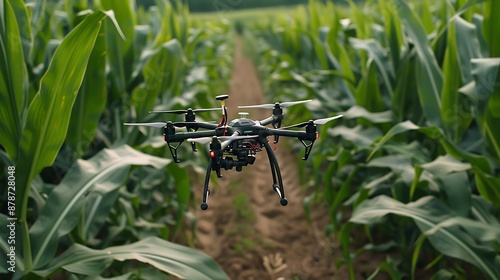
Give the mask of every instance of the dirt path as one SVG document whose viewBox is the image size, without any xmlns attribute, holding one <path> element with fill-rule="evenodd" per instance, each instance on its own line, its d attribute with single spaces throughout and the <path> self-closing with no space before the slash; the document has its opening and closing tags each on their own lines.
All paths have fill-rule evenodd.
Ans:
<svg viewBox="0 0 500 280">
<path fill-rule="evenodd" d="M 244 168 L 242 173 L 223 170 L 223 178 L 219 179 L 216 187 L 211 186 L 212 192 L 208 202 L 210 208 L 206 211 L 197 211 L 197 241 L 200 248 L 215 259 L 232 279 L 344 279 L 345 273 L 337 271 L 333 262 L 341 256 L 341 250 L 328 242 L 324 236 L 324 228 L 328 222 L 327 209 L 315 207 L 312 212 L 312 224 L 307 223 L 302 206 L 304 195 L 300 188 L 296 162 L 301 159 L 301 155 L 292 154 L 280 138 L 276 152 L 284 180 L 285 191 L 289 204 L 285 207 L 280 205 L 278 196 L 272 189 L 272 179 L 268 161 L 265 151 L 258 154 L 255 164 Z M 249 105 L 274 102 L 265 98 L 253 64 L 242 52 L 241 39 L 237 44 L 231 87 L 227 104 L 231 119 L 238 116 L 237 105 Z M 264 119 L 272 113 L 268 110 L 246 109 L 252 119 Z"/>
</svg>

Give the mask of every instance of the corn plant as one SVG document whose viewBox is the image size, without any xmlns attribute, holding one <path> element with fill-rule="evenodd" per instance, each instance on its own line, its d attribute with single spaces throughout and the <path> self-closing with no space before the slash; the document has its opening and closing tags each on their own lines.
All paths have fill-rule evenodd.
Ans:
<svg viewBox="0 0 500 280">
<path fill-rule="evenodd" d="M 190 182 L 185 169 L 170 164 L 170 160 L 163 158 L 167 149 L 158 141 L 159 133 L 126 129 L 121 123 L 134 118 L 154 118 L 146 112 L 156 107 L 190 106 L 198 100 L 202 106 L 211 105 L 209 96 L 199 96 L 200 92 L 213 94 L 226 86 L 223 82 L 208 79 L 216 67 L 227 67 L 230 62 L 224 52 L 215 48 L 225 45 L 209 43 L 224 38 L 225 27 L 203 31 L 193 26 L 186 7 L 179 4 L 175 8 L 167 1 L 158 1 L 158 7 L 139 15 L 135 12 L 134 1 L 97 1 L 89 6 L 89 1 L 68 1 L 56 3 L 49 1 L 24 2 L 19 0 L 1 0 L 0 5 L 0 83 L 1 113 L 0 160 L 3 170 L 15 166 L 15 216 L 5 212 L 7 202 L 7 188 L 2 188 L 2 206 L 1 223 L 4 228 L 16 217 L 15 264 L 7 266 L 12 244 L 7 242 L 9 233 L 3 230 L 0 245 L 2 250 L 0 274 L 10 273 L 14 279 L 83 276 L 164 277 L 169 274 L 188 279 L 223 279 L 227 277 L 212 259 L 202 253 L 167 241 L 182 228 L 184 215 L 190 202 Z M 188 78 L 203 63 L 199 57 L 206 57 L 212 66 L 196 79 Z M 198 163 L 194 160 L 187 163 L 196 167 Z M 3 172 L 2 181 L 8 179 Z M 175 32 L 171 28 L 175 22 Z"/>
<path fill-rule="evenodd" d="M 498 38 L 492 35 L 500 24 L 494 16 L 500 7 L 497 1 L 395 1 L 368 1 L 360 6 L 349 0 L 349 8 L 313 1 L 290 15 L 256 27 L 252 37 L 261 46 L 255 47 L 257 60 L 267 88 L 278 99 L 314 98 L 319 101 L 308 106 L 313 116 L 318 117 L 342 112 L 345 121 L 324 128 L 308 171 L 315 173 L 316 199 L 323 198 L 330 208 L 331 229 L 342 246 L 351 277 L 355 275 L 353 259 L 369 247 L 381 250 L 395 249 L 397 261 L 389 257 L 371 277 L 384 270 L 394 278 L 418 276 L 417 271 L 432 270 L 437 278 L 479 274 L 495 280 L 500 277 L 499 216 L 500 199 L 498 186 L 500 182 L 498 145 L 500 141 L 496 109 L 499 93 Z M 354 224 L 363 224 L 371 244 L 356 244 L 351 235 Z M 469 273 L 459 266 L 461 260 L 471 264 L 477 269 Z M 362 249 L 354 252 L 350 249 L 354 244 Z"/>
</svg>

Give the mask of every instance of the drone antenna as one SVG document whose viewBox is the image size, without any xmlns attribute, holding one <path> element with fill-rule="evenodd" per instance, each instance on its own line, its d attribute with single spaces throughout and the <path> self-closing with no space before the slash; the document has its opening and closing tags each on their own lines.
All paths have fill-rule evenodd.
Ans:
<svg viewBox="0 0 500 280">
<path fill-rule="evenodd" d="M 216 95 L 216 100 L 222 101 L 221 102 L 222 114 L 222 118 L 220 123 L 219 125 L 220 127 L 224 127 L 223 136 L 226 136 L 227 115 L 227 109 L 225 105 L 225 100 L 230 96 L 226 95 L 218 95 L 217 97 Z"/>
</svg>

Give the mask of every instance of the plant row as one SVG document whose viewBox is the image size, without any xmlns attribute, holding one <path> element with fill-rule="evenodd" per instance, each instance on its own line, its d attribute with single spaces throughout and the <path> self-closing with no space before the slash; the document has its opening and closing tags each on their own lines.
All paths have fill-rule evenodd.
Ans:
<svg viewBox="0 0 500 280">
<path fill-rule="evenodd" d="M 290 110 L 288 115 L 313 118 L 344 114 L 343 120 L 322 128 L 310 162 L 303 165 L 303 172 L 315 174 L 309 186 L 316 191 L 304 204 L 307 210 L 318 200 L 328 203 L 331 223 L 329 230 L 341 245 L 344 255 L 342 263 L 348 266 L 351 278 L 370 276 L 356 274 L 356 257 L 367 250 L 377 251 L 388 257 L 371 276 L 383 271 L 395 279 L 425 276 L 443 278 L 480 276 L 495 279 L 500 278 L 500 187 L 500 71 L 500 39 L 495 34 L 499 23 L 500 2 L 475 0 L 439 1 L 368 1 L 361 6 L 350 2 L 348 7 L 310 0 L 308 6 L 300 7 L 288 16 L 277 17 L 272 21 L 244 30 L 254 43 L 253 52 L 268 91 L 274 99 L 285 100 L 313 98 L 307 113 L 300 108 Z"/>
<path fill-rule="evenodd" d="M 153 109 L 185 109 L 189 107 L 212 107 L 212 97 L 226 89 L 231 67 L 230 42 L 227 38 L 228 25 L 198 22 L 192 19 L 186 6 L 161 0 L 147 10 L 135 7 L 135 1 L 42 1 L 0 0 L 0 119 L 0 143 L 1 181 L 7 181 L 7 168 L 15 167 L 15 244 L 8 243 L 8 232 L 2 230 L 0 241 L 0 274 L 10 273 L 14 279 L 86 276 L 164 278 L 167 273 L 189 279 L 223 279 L 227 277 L 212 259 L 198 251 L 166 241 L 187 234 L 191 222 L 186 213 L 191 200 L 191 180 L 186 166 L 197 167 L 203 159 L 195 156 L 180 166 L 172 163 L 160 129 L 141 129 L 123 126 L 124 122 L 164 121 L 171 116 L 148 114 Z M 2 187 L 0 223 L 4 229 L 12 218 L 6 211 L 11 204 L 7 188 Z M 10 269 L 8 253 L 15 249 L 15 273 Z"/>
</svg>

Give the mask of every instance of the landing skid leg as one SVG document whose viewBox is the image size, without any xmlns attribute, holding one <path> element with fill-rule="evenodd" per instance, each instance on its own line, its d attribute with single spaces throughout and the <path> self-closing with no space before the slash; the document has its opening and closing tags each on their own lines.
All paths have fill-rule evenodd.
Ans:
<svg viewBox="0 0 500 280">
<path fill-rule="evenodd" d="M 207 170 L 204 184 L 203 197 L 202 202 L 200 206 L 201 209 L 204 210 L 208 209 L 207 199 L 210 194 L 210 189 L 209 191 L 208 185 L 210 180 L 210 176 L 212 168 L 212 158 L 210 158 Z"/>
<path fill-rule="evenodd" d="M 280 204 L 285 207 L 288 203 L 287 199 L 286 199 L 281 175 L 277 159 L 268 142 L 264 142 L 264 146 L 268 155 L 271 167 L 271 171 L 273 176 L 273 189 L 277 192 L 280 197 Z M 275 179 L 277 178 L 278 180 Z"/>
</svg>

